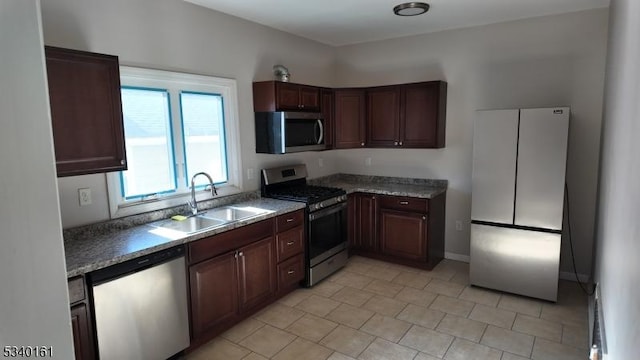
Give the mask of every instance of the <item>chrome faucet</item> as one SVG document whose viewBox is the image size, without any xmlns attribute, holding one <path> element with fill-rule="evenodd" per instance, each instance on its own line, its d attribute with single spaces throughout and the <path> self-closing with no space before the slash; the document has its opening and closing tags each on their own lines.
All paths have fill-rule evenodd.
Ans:
<svg viewBox="0 0 640 360">
<path fill-rule="evenodd" d="M 194 174 L 191 180 L 191 200 L 187 203 L 190 207 L 192 214 L 195 215 L 198 213 L 197 204 L 195 194 L 195 183 L 194 181 L 197 176 L 202 175 L 203 175 L 208 178 L 210 184 L 212 196 L 218 195 L 217 194 L 217 190 L 211 176 L 204 172 L 199 172 L 195 174 Z"/>
</svg>

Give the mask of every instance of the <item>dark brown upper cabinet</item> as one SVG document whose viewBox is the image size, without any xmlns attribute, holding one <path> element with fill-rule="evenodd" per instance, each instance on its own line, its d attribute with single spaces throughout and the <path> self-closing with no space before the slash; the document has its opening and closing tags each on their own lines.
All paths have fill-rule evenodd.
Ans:
<svg viewBox="0 0 640 360">
<path fill-rule="evenodd" d="M 46 46 L 45 51 L 57 172 L 58 177 L 125 170 L 127 166 L 121 102 L 119 65 L 117 56 L 98 54 Z"/>
<path fill-rule="evenodd" d="M 334 103 L 335 103 L 333 90 L 329 89 L 321 89 L 321 110 L 323 115 L 324 121 L 324 133 L 326 149 L 333 149 L 334 147 L 335 122 L 334 117 Z"/>
<path fill-rule="evenodd" d="M 447 86 L 446 82 L 440 81 L 427 82 L 371 88 L 367 89 L 367 147 L 426 148 L 442 148 L 445 144 L 446 94 Z"/>
<path fill-rule="evenodd" d="M 301 111 L 316 112 L 320 111 L 320 89 L 316 87 L 305 85 L 275 81 L 266 81 L 262 82 L 253 82 L 254 112 L 287 111 Z"/>
<path fill-rule="evenodd" d="M 365 121 L 365 114 L 366 110 L 365 103 L 365 91 L 362 89 L 339 89 L 334 91 L 334 118 L 335 130 L 334 147 L 338 149 L 351 148 L 359 148 L 366 146 Z"/>
<path fill-rule="evenodd" d="M 367 88 L 367 146 L 372 147 L 389 147 L 398 146 L 400 129 L 400 109 L 401 89 L 398 85 L 393 87 Z"/>
</svg>

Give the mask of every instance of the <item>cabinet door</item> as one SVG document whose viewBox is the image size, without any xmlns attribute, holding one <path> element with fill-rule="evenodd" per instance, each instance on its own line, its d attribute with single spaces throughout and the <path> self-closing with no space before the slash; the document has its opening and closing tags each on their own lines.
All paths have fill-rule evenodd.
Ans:
<svg viewBox="0 0 640 360">
<path fill-rule="evenodd" d="M 357 240 L 358 232 L 358 224 L 357 220 L 358 216 L 357 210 L 358 208 L 357 204 L 358 200 L 358 196 L 355 194 L 348 195 L 347 208 L 348 219 L 347 224 L 347 232 L 349 247 L 353 248 L 358 246 Z"/>
<path fill-rule="evenodd" d="M 427 220 L 424 214 L 391 210 L 382 208 L 380 211 L 380 238 L 381 250 L 383 254 L 400 257 L 405 259 L 427 261 Z"/>
<path fill-rule="evenodd" d="M 275 293 L 276 289 L 276 270 L 274 244 L 274 238 L 272 236 L 251 244 L 239 249 L 238 253 L 239 281 L 240 311 L 245 311 L 269 301 Z"/>
<path fill-rule="evenodd" d="M 376 88 L 367 90 L 367 146 L 372 147 L 391 147 L 398 146 L 400 139 L 399 129 L 400 127 L 400 87 L 386 87 L 384 88 Z"/>
<path fill-rule="evenodd" d="M 304 111 L 320 111 L 320 92 L 318 88 L 309 86 L 301 86 L 299 89 L 299 101 L 300 109 Z"/>
<path fill-rule="evenodd" d="M 192 266 L 189 268 L 192 317 L 191 321 L 193 338 L 196 338 L 216 326 L 228 324 L 237 316 L 238 308 L 238 281 L 236 255 L 235 251 L 211 259 Z"/>
<path fill-rule="evenodd" d="M 324 119 L 324 134 L 326 149 L 333 149 L 334 145 L 334 95 L 333 91 L 329 90 L 323 90 L 321 96 L 321 100 L 322 104 L 321 108 Z"/>
<path fill-rule="evenodd" d="M 288 83 L 282 83 L 276 82 L 276 95 L 277 97 L 276 102 L 278 110 L 299 110 L 300 101 L 299 96 L 299 88 L 297 85 Z"/>
<path fill-rule="evenodd" d="M 118 57 L 50 47 L 46 47 L 45 51 L 57 172 L 57 176 L 65 176 L 122 170 L 126 170 L 126 164 Z"/>
<path fill-rule="evenodd" d="M 356 148 L 365 146 L 365 96 L 363 90 L 335 90 L 335 148 Z"/>
<path fill-rule="evenodd" d="M 83 303 L 71 307 L 71 321 L 74 345 L 75 358 L 78 360 L 96 359 L 94 348 L 92 333 L 90 329 L 88 317 L 88 311 L 87 306 Z"/>
<path fill-rule="evenodd" d="M 304 226 L 300 226 L 286 231 L 282 233 L 277 234 L 276 237 L 277 256 L 276 257 L 278 262 L 283 261 L 297 254 L 304 252 Z"/>
<path fill-rule="evenodd" d="M 404 85 L 402 93 L 403 96 L 400 127 L 401 136 L 399 145 L 403 147 L 420 148 L 437 148 L 444 147 L 445 133 L 446 101 L 446 83 L 439 81 L 432 82 Z"/>
<path fill-rule="evenodd" d="M 357 200 L 357 231 L 355 244 L 357 248 L 367 251 L 378 251 L 377 238 L 377 203 L 376 196 L 367 194 L 359 194 Z"/>
<path fill-rule="evenodd" d="M 282 293 L 298 286 L 298 283 L 304 279 L 304 254 L 301 253 L 277 265 L 278 281 L 278 290 Z"/>
</svg>

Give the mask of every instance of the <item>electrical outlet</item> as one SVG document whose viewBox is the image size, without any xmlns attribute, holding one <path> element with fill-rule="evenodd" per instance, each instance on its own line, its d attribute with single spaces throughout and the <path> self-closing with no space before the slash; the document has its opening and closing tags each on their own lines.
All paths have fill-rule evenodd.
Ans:
<svg viewBox="0 0 640 360">
<path fill-rule="evenodd" d="M 372 164 L 372 159 L 371 157 L 367 157 L 365 160 L 365 165 L 367 166 L 371 166 Z"/>
<path fill-rule="evenodd" d="M 91 189 L 89 188 L 80 188 L 82 189 L 78 189 L 78 193 L 79 201 L 80 206 L 85 206 L 90 205 L 92 204 Z"/>
<path fill-rule="evenodd" d="M 254 169 L 252 168 L 248 168 L 247 171 L 247 179 L 251 180 L 252 179 L 254 178 Z"/>
<path fill-rule="evenodd" d="M 318 165 L 319 167 L 323 167 L 324 165 L 324 163 L 323 158 L 318 158 Z"/>
<path fill-rule="evenodd" d="M 457 231 L 461 231 L 463 230 L 462 221 L 460 220 L 456 220 L 455 223 L 455 227 Z"/>
</svg>

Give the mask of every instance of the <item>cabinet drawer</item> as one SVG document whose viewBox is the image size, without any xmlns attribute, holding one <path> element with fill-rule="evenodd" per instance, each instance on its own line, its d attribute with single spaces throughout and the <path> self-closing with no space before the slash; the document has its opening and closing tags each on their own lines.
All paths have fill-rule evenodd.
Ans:
<svg viewBox="0 0 640 360">
<path fill-rule="evenodd" d="M 263 221 L 232 230 L 200 240 L 193 242 L 189 244 L 189 263 L 192 264 L 214 257 L 228 251 L 233 250 L 262 239 L 273 234 L 273 219 L 268 219 Z"/>
<path fill-rule="evenodd" d="M 379 196 L 379 204 L 380 208 L 384 208 L 397 210 L 402 211 L 409 211 L 423 213 L 428 213 L 428 199 L 416 198 L 410 197 L 388 196 Z"/>
<path fill-rule="evenodd" d="M 299 210 L 297 211 L 278 216 L 277 219 L 277 223 L 276 228 L 277 232 L 282 232 L 295 227 L 304 223 L 304 210 Z"/>
<path fill-rule="evenodd" d="M 303 254 L 300 254 L 292 258 L 283 262 L 277 266 L 278 270 L 278 289 L 280 290 L 285 289 L 294 285 L 300 281 L 304 278 L 304 261 Z"/>
<path fill-rule="evenodd" d="M 85 294 L 84 279 L 81 275 L 68 280 L 68 284 L 69 300 L 71 305 L 77 302 L 81 301 L 85 299 Z"/>
<path fill-rule="evenodd" d="M 280 233 L 276 236 L 277 250 L 277 261 L 280 262 L 291 257 L 292 256 L 303 252 L 304 248 L 304 226 L 299 226 L 282 233 Z"/>
</svg>

